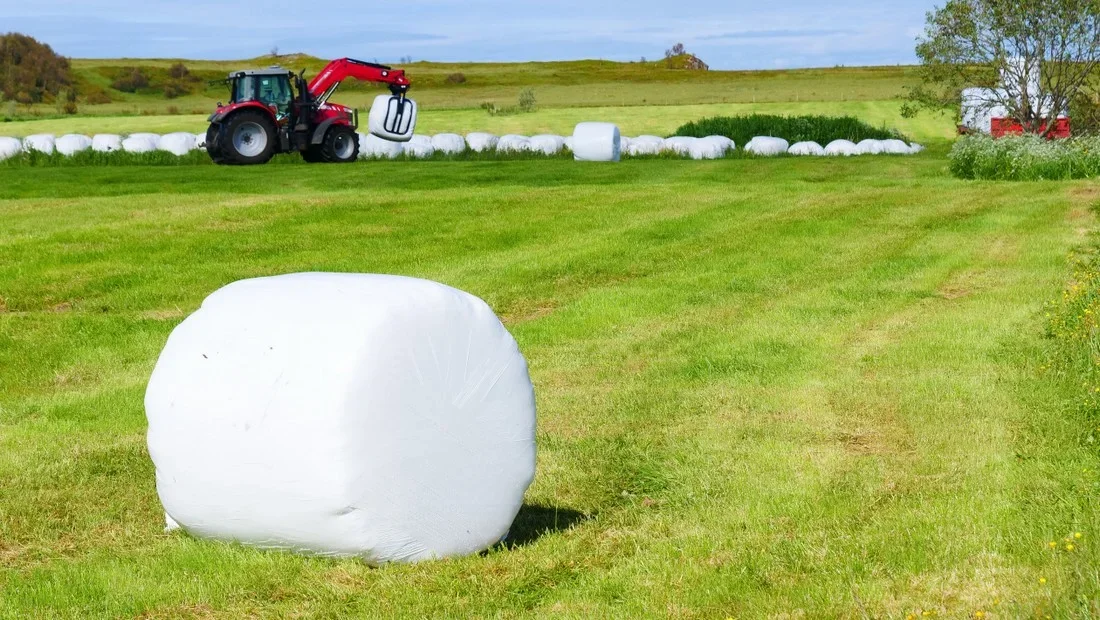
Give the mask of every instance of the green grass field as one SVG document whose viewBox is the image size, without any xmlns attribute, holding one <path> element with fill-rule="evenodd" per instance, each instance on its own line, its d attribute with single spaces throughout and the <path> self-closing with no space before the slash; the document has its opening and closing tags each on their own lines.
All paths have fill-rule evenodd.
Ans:
<svg viewBox="0 0 1100 620">
<path fill-rule="evenodd" d="M 1081 381 L 1048 370 L 1052 342 L 1044 336 L 1044 308 L 1071 276 L 1066 254 L 1089 239 L 1098 192 L 1090 182 L 996 183 L 952 180 L 940 147 L 912 158 L 640 161 L 604 166 L 561 161 L 387 162 L 351 166 L 0 169 L 0 616 L 9 617 L 749 617 L 974 617 L 1085 617 L 1099 613 L 1100 461 L 1077 405 Z M 308 270 L 391 273 L 431 278 L 482 296 L 503 317 L 529 361 L 539 406 L 539 470 L 509 545 L 477 557 L 373 569 L 354 561 L 310 559 L 165 534 L 144 437 L 143 391 L 168 332 L 212 290 L 239 278 Z"/>
</svg>

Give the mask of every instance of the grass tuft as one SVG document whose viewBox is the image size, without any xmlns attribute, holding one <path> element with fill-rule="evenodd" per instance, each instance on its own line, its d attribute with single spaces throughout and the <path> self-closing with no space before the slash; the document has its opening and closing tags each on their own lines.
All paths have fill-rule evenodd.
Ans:
<svg viewBox="0 0 1100 620">
<path fill-rule="evenodd" d="M 719 116 L 690 122 L 677 129 L 674 135 L 700 137 L 719 135 L 731 138 L 739 145 L 748 143 L 753 137 L 766 136 L 783 138 L 790 142 L 813 141 L 823 145 L 840 138 L 858 142 L 864 139 L 899 139 L 909 142 L 908 138 L 896 131 L 876 127 L 850 116 L 835 117 L 810 115 L 800 116 L 789 116 L 753 114 L 742 116 Z"/>
</svg>

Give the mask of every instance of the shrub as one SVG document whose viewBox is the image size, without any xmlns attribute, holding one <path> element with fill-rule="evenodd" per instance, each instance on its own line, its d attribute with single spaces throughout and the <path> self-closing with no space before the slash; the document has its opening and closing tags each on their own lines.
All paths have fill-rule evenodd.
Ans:
<svg viewBox="0 0 1100 620">
<path fill-rule="evenodd" d="M 66 101 L 62 107 L 63 113 L 67 115 L 74 115 L 78 113 L 78 104 L 74 101 Z"/>
<path fill-rule="evenodd" d="M 112 99 L 107 93 L 99 90 L 89 93 L 85 97 L 85 102 L 92 105 L 111 103 Z"/>
<path fill-rule="evenodd" d="M 1072 126 L 1072 130 L 1075 135 L 1100 135 L 1100 95 L 1080 93 L 1070 102 L 1070 115 Z"/>
<path fill-rule="evenodd" d="M 518 99 L 518 107 L 521 112 L 532 112 L 537 109 L 537 105 L 535 92 L 533 88 L 528 87 L 521 90 Z"/>
<path fill-rule="evenodd" d="M 149 86 L 149 82 L 148 78 L 140 68 L 133 67 L 126 68 L 123 74 L 112 81 L 111 87 L 117 90 L 124 92 L 132 93 L 138 90 Z"/>
<path fill-rule="evenodd" d="M 173 105 L 167 107 L 166 111 L 168 115 L 176 115 L 180 114 L 180 107 Z"/>
<path fill-rule="evenodd" d="M 1100 137 L 1078 137 L 1065 140 L 1047 140 L 1035 135 L 1025 135 L 1001 138 L 995 140 L 988 136 L 969 136 L 958 139 L 948 155 L 950 172 L 957 177 L 967 179 L 1013 180 L 1024 181 L 1088 178 L 1100 176 Z"/>
<path fill-rule="evenodd" d="M 50 47 L 28 36 L 16 33 L 0 34 L 0 94 L 5 98 L 12 98 L 27 104 L 46 101 L 57 95 L 60 90 L 71 86 L 70 65 L 67 59 L 55 53 Z"/>
<path fill-rule="evenodd" d="M 176 80 L 181 80 L 190 76 L 190 72 L 186 66 L 182 63 L 176 63 L 170 67 L 169 72 L 170 77 Z"/>
<path fill-rule="evenodd" d="M 168 99 L 173 99 L 186 94 L 188 91 L 180 85 L 176 83 L 167 83 L 164 88 L 164 96 Z"/>
<path fill-rule="evenodd" d="M 766 136 L 782 138 L 792 143 L 803 141 L 815 141 L 822 145 L 837 139 L 845 139 L 857 142 L 866 139 L 900 139 L 908 142 L 907 137 L 895 131 L 875 127 L 852 117 L 750 115 L 731 117 L 715 117 L 687 123 L 674 132 L 678 136 L 705 137 L 711 135 L 725 136 L 740 144 L 747 144 L 753 137 Z"/>
<path fill-rule="evenodd" d="M 450 74 L 446 77 L 445 82 L 449 84 L 462 84 L 466 83 L 467 79 L 465 75 L 460 72 Z"/>
</svg>

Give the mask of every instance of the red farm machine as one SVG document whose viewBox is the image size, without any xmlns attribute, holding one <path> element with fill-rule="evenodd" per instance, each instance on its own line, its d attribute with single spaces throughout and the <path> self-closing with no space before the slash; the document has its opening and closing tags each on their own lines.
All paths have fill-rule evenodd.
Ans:
<svg viewBox="0 0 1100 620">
<path fill-rule="evenodd" d="M 267 163 L 275 154 L 297 152 L 308 162 L 346 163 L 356 161 L 359 151 L 358 114 L 356 110 L 328 101 L 344 79 L 350 78 L 389 85 L 392 96 L 382 95 L 376 98 L 369 117 L 370 132 L 382 138 L 400 142 L 411 139 L 416 119 L 416 103 L 405 97 L 410 83 L 403 70 L 373 63 L 344 58 L 330 62 L 307 84 L 303 71 L 297 74 L 281 67 L 233 72 L 229 76 L 230 99 L 228 104 L 220 104 L 211 116 L 206 138 L 207 150 L 214 162 L 221 164 L 249 165 Z"/>
</svg>

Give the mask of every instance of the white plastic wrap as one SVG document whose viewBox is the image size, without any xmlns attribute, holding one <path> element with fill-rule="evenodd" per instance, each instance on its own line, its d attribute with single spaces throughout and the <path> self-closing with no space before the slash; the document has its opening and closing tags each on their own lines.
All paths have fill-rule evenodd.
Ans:
<svg viewBox="0 0 1100 620">
<path fill-rule="evenodd" d="M 95 134 L 92 139 L 92 149 L 97 152 L 116 152 L 122 150 L 122 140 L 121 136 L 112 134 Z"/>
<path fill-rule="evenodd" d="M 359 158 L 384 158 L 393 159 L 399 157 L 404 151 L 405 143 L 397 142 L 383 139 L 371 134 L 365 135 L 360 133 L 360 149 Z"/>
<path fill-rule="evenodd" d="M 663 148 L 664 140 L 655 136 L 640 136 L 632 139 L 628 147 L 625 152 L 631 156 L 659 155 Z M 647 139 L 648 138 L 655 138 L 655 140 Z"/>
<path fill-rule="evenodd" d="M 196 536 L 328 556 L 356 556 L 372 564 L 467 555 L 488 548 L 507 534 L 535 470 L 535 401 L 527 365 L 515 341 L 486 304 L 470 294 L 433 282 L 399 276 L 307 273 L 239 281 L 218 290 L 172 332 L 149 381 L 145 399 L 149 449 L 168 526 L 177 525 Z"/>
<path fill-rule="evenodd" d="M 368 114 L 368 129 L 371 134 L 390 141 L 403 142 L 410 140 L 414 133 L 416 124 L 418 107 L 415 101 L 407 98 L 401 99 L 392 95 L 377 95 Z"/>
<path fill-rule="evenodd" d="M 530 137 L 529 142 L 531 150 L 546 155 L 551 156 L 559 154 L 564 147 L 565 142 L 563 137 L 557 135 L 545 134 L 541 134 Z"/>
<path fill-rule="evenodd" d="M 571 152 L 573 151 L 574 141 L 573 136 L 572 135 L 568 136 L 563 136 L 563 144 L 564 148 L 569 150 Z"/>
<path fill-rule="evenodd" d="M 155 151 L 159 140 L 159 136 L 152 137 L 148 134 L 132 134 L 122 141 L 122 149 L 127 152 L 132 153 L 146 153 Z"/>
<path fill-rule="evenodd" d="M 859 151 L 856 144 L 848 140 L 840 139 L 830 142 L 825 148 L 825 154 L 829 156 L 851 156 L 858 155 Z"/>
<path fill-rule="evenodd" d="M 530 141 L 528 137 L 520 135 L 507 134 L 500 137 L 496 146 L 497 151 L 501 153 L 514 153 L 530 151 Z"/>
<path fill-rule="evenodd" d="M 137 138 L 145 140 L 151 140 L 155 143 L 159 141 L 160 137 L 160 134 L 145 132 L 140 132 L 136 133 L 128 134 L 128 137 Z"/>
<path fill-rule="evenodd" d="M 910 154 L 917 154 L 925 150 L 925 148 L 923 145 L 916 143 L 912 143 L 910 146 Z"/>
<path fill-rule="evenodd" d="M 620 153 L 627 153 L 629 150 L 632 142 L 632 138 L 625 136 L 620 135 Z"/>
<path fill-rule="evenodd" d="M 474 132 L 466 135 L 466 142 L 471 151 L 480 152 L 492 151 L 496 149 L 499 139 L 498 137 L 492 134 L 480 132 Z"/>
<path fill-rule="evenodd" d="M 178 156 L 183 156 L 195 149 L 195 135 L 187 132 L 178 132 L 164 135 L 159 138 L 157 145 L 157 149 L 171 153 Z"/>
<path fill-rule="evenodd" d="M 791 146 L 786 139 L 766 136 L 759 136 L 753 138 L 745 145 L 744 150 L 759 156 L 774 156 L 786 153 Z"/>
<path fill-rule="evenodd" d="M 694 137 L 675 136 L 664 139 L 662 146 L 662 150 L 666 152 L 672 152 L 684 156 L 689 155 L 691 145 L 699 139 Z"/>
<path fill-rule="evenodd" d="M 736 149 L 736 143 L 731 139 L 725 136 L 717 135 L 713 135 L 700 139 L 702 140 L 711 142 L 716 144 L 721 148 L 723 155 L 727 152 Z"/>
<path fill-rule="evenodd" d="M 873 155 L 882 154 L 884 151 L 884 146 L 880 140 L 872 139 L 865 139 L 856 144 L 856 146 L 860 154 L 865 155 Z"/>
<path fill-rule="evenodd" d="M 709 159 L 717 159 L 721 158 L 725 155 L 724 144 L 716 141 L 703 138 L 696 140 L 689 145 L 688 149 L 688 153 L 692 159 L 698 160 Z"/>
<path fill-rule="evenodd" d="M 461 135 L 450 133 L 445 133 L 432 136 L 431 143 L 435 150 L 448 155 L 461 154 L 466 150 L 466 144 L 464 139 Z"/>
<path fill-rule="evenodd" d="M 787 152 L 792 155 L 799 156 L 823 156 L 826 154 L 824 148 L 819 143 L 812 141 L 802 141 L 791 145 Z"/>
<path fill-rule="evenodd" d="M 619 162 L 621 153 L 620 130 L 616 125 L 610 123 L 596 122 L 583 122 L 576 125 L 573 135 L 573 152 L 575 161 L 586 161 Z"/>
<path fill-rule="evenodd" d="M 206 132 L 194 134 L 195 138 L 195 149 L 206 149 Z M 362 136 L 362 134 L 359 135 Z"/>
<path fill-rule="evenodd" d="M 55 137 L 51 134 L 36 134 L 25 137 L 23 141 L 23 149 L 28 152 L 35 151 L 47 154 L 53 154 L 55 150 Z"/>
<path fill-rule="evenodd" d="M 79 152 L 90 149 L 92 145 L 92 139 L 88 136 L 77 134 L 66 134 L 56 139 L 55 144 L 55 148 L 58 153 L 67 156 L 71 156 Z"/>
<path fill-rule="evenodd" d="M 429 158 L 433 156 L 435 151 L 430 136 L 416 134 L 404 145 L 404 151 L 407 156 L 414 158 Z"/>
<path fill-rule="evenodd" d="M 16 138 L 8 137 L 0 137 L 0 161 L 7 159 L 16 155 L 22 151 L 22 142 Z"/>
<path fill-rule="evenodd" d="M 903 141 L 895 139 L 890 139 L 882 141 L 882 153 L 889 154 L 893 154 L 906 155 L 910 154 L 910 147 Z"/>
</svg>

